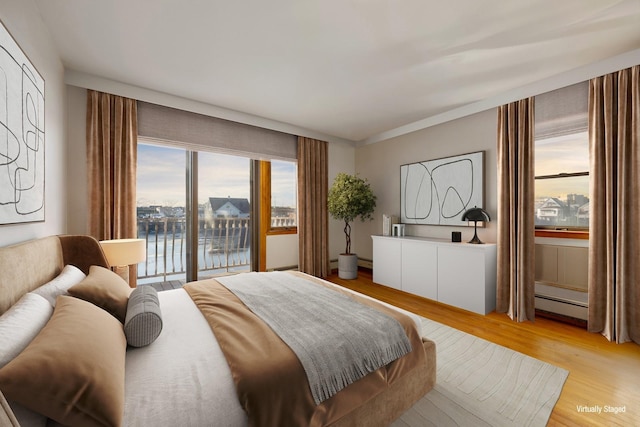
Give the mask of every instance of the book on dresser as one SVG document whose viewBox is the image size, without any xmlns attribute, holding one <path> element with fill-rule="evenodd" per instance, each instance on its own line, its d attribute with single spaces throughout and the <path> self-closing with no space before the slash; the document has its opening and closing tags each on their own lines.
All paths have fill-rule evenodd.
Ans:
<svg viewBox="0 0 640 427">
<path fill-rule="evenodd" d="M 383 228 L 382 235 L 387 236 L 393 235 L 392 234 L 392 229 L 393 225 L 398 223 L 398 217 L 396 216 L 383 214 Z"/>
</svg>

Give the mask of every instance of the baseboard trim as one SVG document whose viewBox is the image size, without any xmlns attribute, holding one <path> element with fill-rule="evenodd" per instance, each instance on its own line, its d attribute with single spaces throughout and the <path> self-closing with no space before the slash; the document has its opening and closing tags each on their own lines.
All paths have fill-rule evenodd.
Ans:
<svg viewBox="0 0 640 427">
<path fill-rule="evenodd" d="M 536 309 L 535 311 L 535 315 L 544 318 L 568 324 L 579 327 L 586 330 L 588 329 L 588 322 L 585 320 L 572 317 L 556 313 L 554 313 L 542 310 Z"/>
</svg>

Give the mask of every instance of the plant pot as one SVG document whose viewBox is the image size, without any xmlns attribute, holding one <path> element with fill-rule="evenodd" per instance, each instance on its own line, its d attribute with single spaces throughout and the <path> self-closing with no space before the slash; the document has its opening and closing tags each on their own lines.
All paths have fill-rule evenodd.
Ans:
<svg viewBox="0 0 640 427">
<path fill-rule="evenodd" d="M 344 279 L 356 279 L 358 270 L 358 259 L 356 254 L 340 254 L 338 260 L 338 272 L 339 278 Z"/>
</svg>

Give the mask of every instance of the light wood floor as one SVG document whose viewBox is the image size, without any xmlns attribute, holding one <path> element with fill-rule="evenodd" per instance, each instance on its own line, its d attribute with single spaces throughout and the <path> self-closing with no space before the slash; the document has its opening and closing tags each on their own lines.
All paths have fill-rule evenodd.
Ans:
<svg viewBox="0 0 640 427">
<path fill-rule="evenodd" d="M 516 323 L 503 314 L 494 313 L 484 316 L 462 310 L 373 283 L 370 271 L 360 271 L 357 280 L 343 280 L 334 275 L 329 277 L 330 281 L 413 312 L 422 316 L 566 369 L 570 372 L 560 397 L 550 417 L 549 426 L 589 426 L 593 425 L 620 426 L 640 426 L 640 345 L 631 343 L 621 344 L 609 343 L 601 334 L 592 334 L 581 328 L 538 317 L 535 322 Z M 578 406 L 601 407 L 601 414 L 579 412 Z M 625 412 L 605 412 L 608 406 L 610 411 L 616 408 L 624 408 Z"/>
</svg>

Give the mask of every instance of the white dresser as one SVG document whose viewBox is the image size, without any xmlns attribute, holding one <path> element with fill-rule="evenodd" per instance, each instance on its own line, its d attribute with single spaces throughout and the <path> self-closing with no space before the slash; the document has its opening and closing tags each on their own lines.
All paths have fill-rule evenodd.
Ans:
<svg viewBox="0 0 640 427">
<path fill-rule="evenodd" d="M 433 239 L 409 236 L 399 237 L 373 235 L 373 280 L 377 283 L 481 314 L 487 314 L 495 309 L 496 291 L 496 244 L 482 244 L 455 243 L 442 239 Z"/>
</svg>

